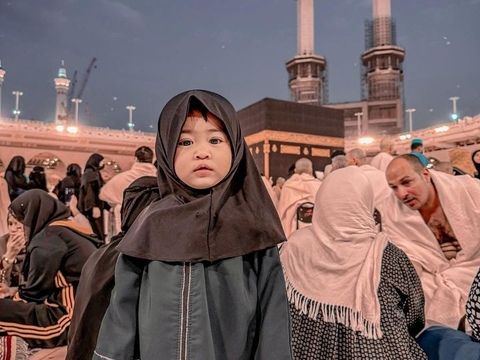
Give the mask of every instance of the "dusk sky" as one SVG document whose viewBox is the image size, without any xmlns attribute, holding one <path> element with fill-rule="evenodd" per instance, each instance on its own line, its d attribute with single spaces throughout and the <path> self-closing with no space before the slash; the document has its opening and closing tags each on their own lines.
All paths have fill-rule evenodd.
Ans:
<svg viewBox="0 0 480 360">
<path fill-rule="evenodd" d="M 7 72 L 3 86 L 2 116 L 11 117 L 15 102 L 11 91 L 18 90 L 25 92 L 20 100 L 21 118 L 53 121 L 55 109 L 55 92 L 53 80 L 63 59 L 70 79 L 78 69 L 80 82 L 92 58 L 97 57 L 97 68 L 92 71 L 80 108 L 80 122 L 86 122 L 85 103 L 89 103 L 94 125 L 120 129 L 127 127 L 128 117 L 127 105 L 134 105 L 135 130 L 154 131 L 159 114 L 166 101 L 179 92 L 194 88 L 208 89 L 220 93 L 230 100 L 238 110 L 266 97 L 288 100 L 289 96 L 285 63 L 296 53 L 296 0 L 145 0 L 137 1 L 115 0 L 0 0 L 0 57 L 2 66 Z M 407 51 L 404 65 L 406 106 L 416 108 L 413 125 L 416 129 L 447 121 L 452 108 L 451 96 L 459 96 L 458 108 L 461 117 L 480 114 L 480 0 L 392 0 L 392 12 L 397 24 L 397 43 Z M 328 58 L 330 103 L 360 100 L 360 79 L 359 58 L 364 49 L 364 19 L 372 19 L 372 0 L 315 0 L 315 52 Z"/>
</svg>

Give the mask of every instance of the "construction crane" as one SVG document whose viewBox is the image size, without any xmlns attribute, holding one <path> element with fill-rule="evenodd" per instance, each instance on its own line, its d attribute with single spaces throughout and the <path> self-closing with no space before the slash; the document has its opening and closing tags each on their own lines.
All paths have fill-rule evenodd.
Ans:
<svg viewBox="0 0 480 360">
<path fill-rule="evenodd" d="M 82 84 L 78 93 L 76 97 L 77 99 L 81 99 L 87 83 L 92 69 L 97 60 L 94 56 L 91 61 L 84 77 Z"/>
<path fill-rule="evenodd" d="M 81 99 L 87 83 L 91 72 L 93 68 L 96 68 L 95 62 L 98 60 L 94 57 L 91 61 L 84 76 L 80 89 L 76 96 L 74 96 L 75 92 L 75 89 L 77 81 L 77 71 L 74 72 L 73 78 L 71 82 L 71 86 L 67 95 L 67 104 L 62 104 L 63 108 L 65 109 L 66 115 L 63 120 L 73 119 L 74 115 L 73 112 L 72 99 Z"/>
</svg>

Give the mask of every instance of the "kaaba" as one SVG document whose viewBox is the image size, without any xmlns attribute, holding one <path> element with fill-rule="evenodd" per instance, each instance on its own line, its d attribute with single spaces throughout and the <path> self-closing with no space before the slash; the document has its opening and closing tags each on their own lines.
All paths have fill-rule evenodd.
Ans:
<svg viewBox="0 0 480 360">
<path fill-rule="evenodd" d="M 297 160 L 303 157 L 309 158 L 313 163 L 315 171 L 323 171 L 324 167 L 331 162 L 330 155 L 334 150 L 343 149 L 344 145 L 344 123 L 343 110 L 339 110 L 320 106 L 266 98 L 238 111 L 237 115 L 248 146 L 254 158 L 259 171 L 268 178 L 286 177 L 289 169 Z"/>
</svg>

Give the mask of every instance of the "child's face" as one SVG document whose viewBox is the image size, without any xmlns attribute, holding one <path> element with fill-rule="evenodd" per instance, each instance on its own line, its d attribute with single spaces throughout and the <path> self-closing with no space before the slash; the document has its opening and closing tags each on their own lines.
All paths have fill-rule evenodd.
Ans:
<svg viewBox="0 0 480 360">
<path fill-rule="evenodd" d="M 223 132 L 223 123 L 212 114 L 207 113 L 208 122 L 203 118 L 201 113 L 197 111 L 193 111 L 188 115 L 184 125 L 177 146 L 174 163 L 175 172 L 182 182 L 193 188 L 200 189 L 206 189 L 214 186 L 224 179 L 231 167 L 232 157 L 230 142 L 227 135 Z"/>
</svg>

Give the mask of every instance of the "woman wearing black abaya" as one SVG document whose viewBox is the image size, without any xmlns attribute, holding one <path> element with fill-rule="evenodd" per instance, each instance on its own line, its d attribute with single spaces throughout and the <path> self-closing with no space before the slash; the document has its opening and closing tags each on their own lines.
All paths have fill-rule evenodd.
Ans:
<svg viewBox="0 0 480 360">
<path fill-rule="evenodd" d="M 58 183 L 55 187 L 53 191 L 57 196 L 59 200 L 65 204 L 70 201 L 71 194 L 75 196 L 78 200 L 79 198 L 82 174 L 80 165 L 74 163 L 69 165 L 67 169 L 66 177 Z"/>
<path fill-rule="evenodd" d="M 156 177 L 148 177 L 137 178 L 124 192 L 121 212 L 122 222 L 122 231 L 111 239 L 110 243 L 103 246 L 90 257 L 84 267 L 77 292 L 75 308 L 69 333 L 69 342 L 66 360 L 83 360 L 92 359 L 101 323 L 110 301 L 110 296 L 114 286 L 114 271 L 119 252 L 115 249 L 142 210 L 159 197 L 159 192 Z"/>
<path fill-rule="evenodd" d="M 8 184 L 8 189 L 11 202 L 21 194 L 28 190 L 33 188 L 34 186 L 32 183 L 28 182 L 25 175 L 24 175 L 26 167 L 25 160 L 22 156 L 15 156 L 10 162 L 5 172 L 4 177 Z"/>
<path fill-rule="evenodd" d="M 43 347 L 47 348 L 66 345 L 67 333 L 70 323 L 74 306 L 74 296 L 82 268 L 88 258 L 96 249 L 96 241 L 85 234 L 84 229 L 69 221 L 70 212 L 67 207 L 42 190 L 34 189 L 19 196 L 10 206 L 11 213 L 24 227 L 25 238 L 27 239 L 27 248 L 23 272 L 26 278 L 26 283 L 18 288 L 7 288 L 7 293 L 11 298 L 0 299 L 0 333 L 5 333 L 10 336 L 18 336 L 22 338 L 32 347 Z"/>
<path fill-rule="evenodd" d="M 115 270 L 115 286 L 109 307 L 103 320 L 95 352 L 94 359 L 160 359 L 230 360 L 264 359 L 291 360 L 289 316 L 285 285 L 278 253 L 277 244 L 285 241 L 281 223 L 242 135 L 234 108 L 224 97 L 207 91 L 195 90 L 179 94 L 167 103 L 160 116 L 156 145 L 156 154 L 158 162 L 158 183 L 161 199 L 154 202 L 140 214 L 117 248 L 121 252 Z M 196 154 L 187 156 L 191 148 Z"/>
<path fill-rule="evenodd" d="M 35 166 L 29 176 L 30 181 L 32 185 L 32 188 L 39 189 L 48 192 L 47 185 L 47 181 L 46 177 L 45 170 L 42 166 Z"/>
<path fill-rule="evenodd" d="M 108 205 L 99 199 L 99 193 L 101 188 L 104 184 L 100 171 L 104 168 L 103 156 L 95 153 L 90 156 L 85 166 L 85 170 L 82 176 L 81 181 L 80 193 L 78 200 L 78 208 L 83 215 L 87 218 L 94 232 L 97 236 L 99 240 L 104 241 L 104 228 L 103 211 Z"/>
</svg>

